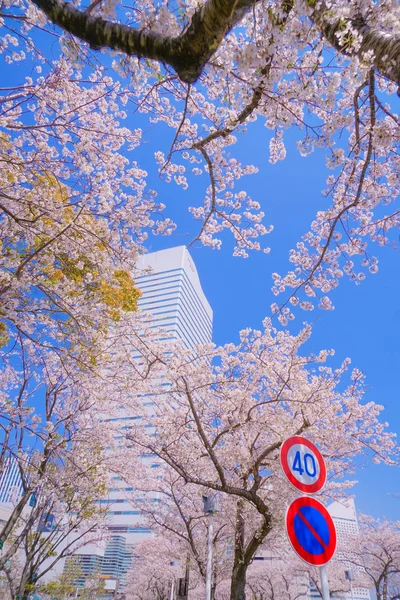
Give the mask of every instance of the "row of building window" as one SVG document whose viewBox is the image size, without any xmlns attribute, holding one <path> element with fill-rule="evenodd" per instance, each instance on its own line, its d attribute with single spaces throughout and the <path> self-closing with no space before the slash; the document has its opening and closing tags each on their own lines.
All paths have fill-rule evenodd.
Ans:
<svg viewBox="0 0 400 600">
<path fill-rule="evenodd" d="M 139 515 L 141 514 L 140 511 L 109 511 L 107 514 L 112 516 L 117 515 Z M 136 529 L 135 530 L 136 532 Z"/>
<path fill-rule="evenodd" d="M 211 331 L 212 322 L 210 317 L 207 312 L 196 291 L 186 272 L 183 268 L 180 268 L 164 272 L 159 278 L 156 274 L 147 276 L 150 285 L 146 285 L 140 286 L 143 290 L 160 285 L 151 283 L 158 280 L 158 282 L 168 280 L 167 283 L 170 283 L 172 278 L 173 281 L 178 281 L 174 277 L 178 276 L 180 280 L 182 280 L 187 289 L 188 293 L 191 297 L 194 304 L 197 304 L 197 309 L 204 313 L 206 324 L 207 322 Z M 145 302 L 149 296 L 146 296 L 141 302 Z M 166 273 L 170 273 L 170 275 L 166 275 Z"/>
<path fill-rule="evenodd" d="M 172 331 L 176 334 L 170 338 L 163 338 L 166 340 L 173 339 L 177 339 L 175 328 L 179 325 L 183 335 L 178 336 L 178 338 L 185 342 L 188 347 L 192 347 L 197 344 L 206 342 L 210 338 L 200 339 L 195 339 L 197 325 L 195 322 L 191 330 L 187 330 L 188 326 L 181 312 L 180 313 L 176 310 L 169 311 L 166 311 L 162 318 L 155 318 L 151 319 L 152 324 L 151 328 L 161 328 L 166 329 L 167 327 L 174 326 L 174 329 L 170 329 L 166 331 Z"/>
<path fill-rule="evenodd" d="M 211 319 L 203 305 L 200 301 L 196 292 L 185 271 L 181 269 L 180 274 L 172 275 L 162 279 L 169 279 L 169 281 L 145 286 L 141 288 L 145 293 L 145 297 L 139 301 L 139 307 L 147 307 L 151 304 L 158 303 L 162 300 L 168 301 L 174 299 L 164 297 L 172 294 L 172 292 L 165 293 L 165 290 L 170 290 L 176 288 L 181 288 L 182 292 L 180 297 L 185 298 L 190 310 L 190 314 L 196 314 L 198 323 L 202 325 L 202 329 L 208 339 L 211 337 L 212 324 Z M 164 298 L 157 300 L 152 300 L 155 296 L 147 296 L 145 289 L 158 288 Z M 170 287 L 170 284 L 178 283 L 179 285 Z"/>
<path fill-rule="evenodd" d="M 166 338 L 160 338 L 161 341 L 166 341 L 175 339 L 179 339 L 185 342 L 186 346 L 190 348 L 201 342 L 197 340 L 193 339 L 192 335 L 185 330 L 182 325 L 182 319 L 178 320 L 177 316 L 166 318 L 166 322 L 162 322 L 160 321 L 149 328 L 155 328 L 162 327 L 164 328 L 173 326 L 173 329 L 166 329 L 166 331 L 174 334 L 173 336 Z M 151 321 L 154 322 L 154 320 Z"/>
<path fill-rule="evenodd" d="M 180 297 L 183 301 L 178 304 L 165 305 L 158 308 L 165 308 L 172 307 L 171 309 L 153 313 L 155 320 L 159 322 L 159 326 L 163 324 L 160 322 L 170 319 L 178 319 L 185 331 L 185 337 L 190 339 L 192 345 L 203 343 L 211 339 L 211 332 L 206 332 L 198 319 L 198 315 L 192 311 L 190 306 L 185 306 L 185 296 Z M 201 335 L 199 333 L 204 337 L 201 340 Z M 165 315 L 161 318 L 159 317 Z"/>
</svg>

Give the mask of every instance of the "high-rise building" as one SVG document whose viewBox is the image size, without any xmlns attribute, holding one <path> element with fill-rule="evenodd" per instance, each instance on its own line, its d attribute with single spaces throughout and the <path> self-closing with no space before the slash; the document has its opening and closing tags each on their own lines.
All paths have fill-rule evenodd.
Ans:
<svg viewBox="0 0 400 600">
<path fill-rule="evenodd" d="M 194 262 L 185 246 L 180 246 L 144 255 L 138 260 L 137 267 L 138 273 L 135 279 L 137 285 L 142 292 L 142 296 L 139 301 L 139 308 L 151 314 L 151 321 L 152 327 L 161 327 L 171 332 L 171 337 L 182 340 L 189 349 L 198 344 L 211 342 L 212 336 L 212 310 L 204 294 Z"/>
<path fill-rule="evenodd" d="M 345 499 L 340 501 L 336 501 L 327 507 L 334 521 L 337 534 L 337 542 L 338 550 L 335 557 L 343 560 L 343 571 L 347 570 L 351 571 L 353 567 L 350 563 L 346 565 L 346 545 L 349 539 L 357 537 L 359 533 L 359 529 L 355 505 L 353 499 Z M 365 588 L 361 588 L 354 586 L 353 591 L 353 596 L 350 590 L 337 596 L 341 600 L 371 600 L 370 591 Z M 311 586 L 310 593 L 311 600 L 316 600 L 321 598 L 315 586 Z"/>
<path fill-rule="evenodd" d="M 135 275 L 135 282 L 142 294 L 138 304 L 140 309 L 149 315 L 148 325 L 153 328 L 162 328 L 164 337 L 181 340 L 187 348 L 192 348 L 198 344 L 211 342 L 213 312 L 202 289 L 199 277 L 193 261 L 186 247 L 180 246 L 143 255 L 139 258 Z M 131 489 L 117 477 L 113 477 L 112 487 L 108 491 L 108 498 L 101 501 L 107 506 L 109 526 L 111 538 L 105 549 L 97 548 L 95 557 L 92 548 L 88 549 L 82 548 L 78 555 L 80 560 L 88 572 L 99 569 L 99 563 L 104 576 L 117 583 L 120 588 L 130 564 L 135 543 L 150 535 L 151 531 L 141 521 L 140 511 L 131 505 L 127 496 Z M 122 422 L 125 430 L 139 417 L 124 414 L 115 420 Z"/>
<path fill-rule="evenodd" d="M 350 562 L 346 563 L 346 552 L 349 540 L 356 538 L 359 533 L 359 529 L 355 505 L 353 499 L 344 499 L 333 503 L 327 507 L 334 521 L 337 534 L 337 551 L 335 557 L 341 559 L 344 577 L 346 571 L 350 572 L 352 576 L 356 579 L 356 575 L 354 568 Z M 294 592 L 296 600 L 321 600 L 321 595 L 307 573 L 307 567 L 304 562 L 304 573 L 300 568 L 299 572 L 291 573 L 291 577 L 295 582 Z M 290 563 L 290 559 L 294 552 L 290 547 L 289 554 L 284 555 L 278 554 L 272 551 L 266 552 L 261 552 L 255 557 L 254 561 L 257 566 L 256 561 L 263 561 L 266 566 L 275 568 L 277 572 L 285 568 L 285 564 Z M 347 580 L 347 586 L 348 591 L 344 592 L 336 593 L 332 595 L 332 599 L 341 600 L 370 600 L 371 598 L 369 589 L 364 588 L 360 588 L 354 585 L 352 596 L 350 588 L 350 580 Z M 260 566 L 264 563 L 258 563 Z M 289 597 L 293 598 L 293 594 Z"/>
<path fill-rule="evenodd" d="M 338 541 L 338 547 L 342 549 L 338 551 L 338 556 L 342 557 L 344 561 L 344 565 L 348 570 L 355 569 L 350 563 L 346 565 L 346 540 L 359 536 L 359 528 L 356 510 L 354 500 L 350 498 L 342 501 L 337 501 L 331 504 L 328 508 L 335 524 Z M 365 588 L 354 587 L 353 592 L 353 596 L 354 600 L 371 600 L 370 591 Z M 343 600 L 352 600 L 352 594 L 349 592 L 343 595 Z"/>
<path fill-rule="evenodd" d="M 0 476 L 0 503 L 16 503 L 21 497 L 23 493 L 23 487 L 20 473 L 17 460 L 13 458 L 9 457 L 6 458 L 3 471 Z"/>
</svg>

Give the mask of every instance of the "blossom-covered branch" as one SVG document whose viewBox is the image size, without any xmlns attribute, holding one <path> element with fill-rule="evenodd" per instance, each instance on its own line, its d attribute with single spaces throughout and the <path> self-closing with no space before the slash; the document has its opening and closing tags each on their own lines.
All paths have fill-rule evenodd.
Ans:
<svg viewBox="0 0 400 600">
<path fill-rule="evenodd" d="M 92 16 L 91 11 L 77 9 L 74 5 L 63 0 L 33 0 L 51 21 L 97 49 L 105 47 L 121 51 L 127 54 L 156 60 L 169 65 L 175 69 L 182 81 L 192 83 L 198 79 L 204 68 L 223 40 L 233 27 L 240 22 L 253 6 L 255 2 L 248 0 L 208 0 L 194 12 L 190 19 L 190 24 L 177 36 L 170 36 L 133 27 L 96 16 Z M 375 66 L 381 74 L 398 83 L 400 82 L 400 36 L 391 34 L 369 24 L 366 19 L 354 16 L 338 18 L 324 2 L 313 0 L 307 0 L 306 5 L 309 10 L 309 16 L 318 26 L 325 37 L 337 50 L 346 54 L 362 57 L 371 51 Z M 281 10 L 291 9 L 295 2 L 281 2 Z"/>
</svg>

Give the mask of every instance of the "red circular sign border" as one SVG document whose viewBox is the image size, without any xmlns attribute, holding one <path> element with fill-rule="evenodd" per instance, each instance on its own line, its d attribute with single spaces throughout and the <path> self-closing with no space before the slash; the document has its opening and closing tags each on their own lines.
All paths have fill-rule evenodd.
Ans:
<svg viewBox="0 0 400 600">
<path fill-rule="evenodd" d="M 298 490 L 306 494 L 314 494 L 322 490 L 325 485 L 327 477 L 326 465 L 321 453 L 315 445 L 306 438 L 299 436 L 292 436 L 284 441 L 280 450 L 280 460 L 283 471 L 290 483 Z M 319 464 L 320 472 L 318 480 L 314 483 L 310 485 L 299 482 L 292 473 L 288 465 L 287 456 L 290 449 L 294 444 L 301 444 L 309 448 L 315 454 Z"/>
<path fill-rule="evenodd" d="M 303 496 L 293 501 L 287 509 L 285 517 L 285 526 L 288 538 L 291 545 L 294 550 L 299 557 L 306 562 L 314 566 L 324 566 L 332 559 L 336 551 L 337 539 L 336 529 L 332 517 L 323 504 L 314 498 L 306 497 Z M 330 537 L 328 549 L 322 555 L 314 555 L 305 550 L 298 542 L 294 532 L 294 514 L 297 508 L 303 506 L 311 506 L 321 512 L 327 523 L 329 531 Z M 316 560 L 316 556 L 324 557 L 323 562 Z"/>
</svg>

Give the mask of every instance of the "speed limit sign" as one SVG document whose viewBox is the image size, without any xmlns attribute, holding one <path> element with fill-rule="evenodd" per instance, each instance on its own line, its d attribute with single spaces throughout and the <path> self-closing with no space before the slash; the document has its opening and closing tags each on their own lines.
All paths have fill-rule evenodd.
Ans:
<svg viewBox="0 0 400 600">
<path fill-rule="evenodd" d="M 326 468 L 324 460 L 318 448 L 310 441 L 300 436 L 294 436 L 287 439 L 281 446 L 280 457 L 282 468 L 289 482 L 298 490 L 306 494 L 314 494 L 319 491 L 324 487 L 326 480 Z"/>
</svg>

